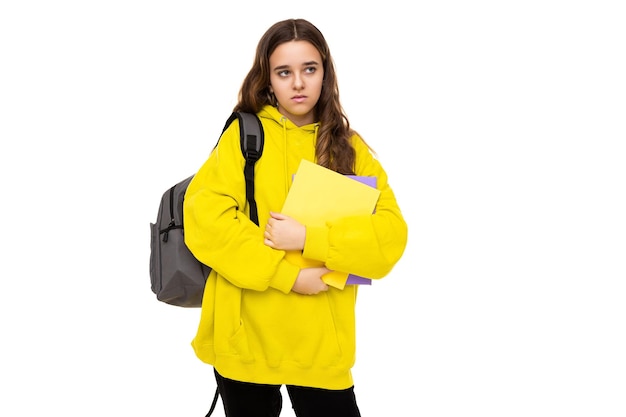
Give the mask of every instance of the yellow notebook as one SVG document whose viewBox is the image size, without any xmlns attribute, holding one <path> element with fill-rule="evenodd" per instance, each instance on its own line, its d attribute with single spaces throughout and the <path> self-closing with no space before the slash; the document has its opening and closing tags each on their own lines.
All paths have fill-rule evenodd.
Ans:
<svg viewBox="0 0 626 417">
<path fill-rule="evenodd" d="M 328 169 L 306 160 L 302 160 L 297 171 L 281 212 L 297 220 L 304 225 L 317 226 L 323 226 L 327 221 L 349 216 L 372 214 L 380 194 L 379 190 L 361 182 Z M 340 288 L 344 287 L 349 274 L 336 271 L 325 275 L 323 279 L 327 284 Z M 295 256 L 287 252 L 288 259 L 294 260 Z M 314 266 L 312 265 L 299 265 L 303 266 Z"/>
</svg>

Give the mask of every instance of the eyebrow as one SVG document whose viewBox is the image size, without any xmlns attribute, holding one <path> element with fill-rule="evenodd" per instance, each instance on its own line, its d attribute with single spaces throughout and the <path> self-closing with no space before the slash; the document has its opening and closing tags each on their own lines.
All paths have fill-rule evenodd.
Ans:
<svg viewBox="0 0 626 417">
<path fill-rule="evenodd" d="M 319 66 L 320 64 L 316 61 L 307 61 L 302 64 L 302 66 Z M 274 68 L 274 71 L 279 71 L 281 70 L 290 68 L 290 66 L 288 65 L 281 65 Z"/>
</svg>

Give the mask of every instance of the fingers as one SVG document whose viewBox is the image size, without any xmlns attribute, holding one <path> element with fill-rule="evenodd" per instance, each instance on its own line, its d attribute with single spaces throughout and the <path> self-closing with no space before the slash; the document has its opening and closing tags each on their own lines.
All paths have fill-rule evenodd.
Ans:
<svg viewBox="0 0 626 417">
<path fill-rule="evenodd" d="M 325 292 L 329 290 L 329 286 L 327 284 L 323 283 L 323 285 L 321 285 L 308 294 L 309 295 L 315 295 L 320 293 L 321 292 Z"/>
<path fill-rule="evenodd" d="M 274 221 L 271 217 L 266 224 L 264 234 L 264 241 L 265 245 L 266 245 L 273 248 L 275 247 L 274 243 L 272 239 L 273 237 L 271 232 L 272 228 L 272 224 L 270 223 Z"/>
</svg>

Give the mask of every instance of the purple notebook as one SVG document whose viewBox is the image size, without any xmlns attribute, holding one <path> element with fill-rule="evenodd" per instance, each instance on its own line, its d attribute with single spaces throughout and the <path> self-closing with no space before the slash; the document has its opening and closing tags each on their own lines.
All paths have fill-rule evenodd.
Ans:
<svg viewBox="0 0 626 417">
<path fill-rule="evenodd" d="M 358 276 L 353 274 L 349 274 L 345 285 L 371 285 L 371 279 Z M 363 176 L 347 175 L 349 177 L 376 189 L 377 181 L 376 177 L 367 176 Z"/>
</svg>

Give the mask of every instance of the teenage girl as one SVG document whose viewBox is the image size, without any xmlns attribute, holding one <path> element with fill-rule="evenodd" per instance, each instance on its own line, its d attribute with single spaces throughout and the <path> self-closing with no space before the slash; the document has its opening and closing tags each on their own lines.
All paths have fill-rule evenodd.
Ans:
<svg viewBox="0 0 626 417">
<path fill-rule="evenodd" d="M 290 19 L 273 24 L 260 39 L 253 65 L 243 82 L 235 110 L 258 114 L 265 133 L 264 151 L 254 170 L 259 227 L 248 218 L 243 170 L 245 162 L 240 148 L 239 127 L 237 120 L 223 133 L 218 145 L 194 177 L 187 190 L 184 206 L 185 242 L 199 260 L 213 268 L 206 285 L 198 331 L 192 343 L 197 357 L 213 367 L 227 417 L 278 416 L 282 406 L 280 387 L 285 385 L 297 417 L 359 416 L 351 370 L 355 361 L 355 304 L 358 285 L 346 285 L 342 290 L 328 285 L 322 279 L 329 271 L 340 271 L 375 279 L 385 277 L 401 257 L 406 246 L 408 230 L 383 167 L 360 136 L 351 128 L 340 102 L 335 68 L 326 40 L 314 25 L 303 19 Z M 376 177 L 380 194 L 374 214 L 343 218 L 319 227 L 308 226 L 280 213 L 295 173 L 303 158 L 339 173 Z M 285 258 L 286 251 L 299 253 L 299 259 Z"/>
</svg>

